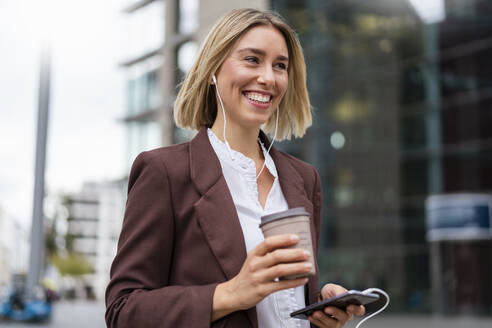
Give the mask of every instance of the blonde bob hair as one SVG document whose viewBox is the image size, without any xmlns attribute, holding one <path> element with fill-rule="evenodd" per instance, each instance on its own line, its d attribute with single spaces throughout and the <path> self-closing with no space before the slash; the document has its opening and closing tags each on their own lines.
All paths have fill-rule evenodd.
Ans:
<svg viewBox="0 0 492 328">
<path fill-rule="evenodd" d="M 292 135 L 296 137 L 302 137 L 308 127 L 312 124 L 311 109 L 306 83 L 306 68 L 302 49 L 296 34 L 292 29 L 277 13 L 252 9 L 237 9 L 231 11 L 220 19 L 208 34 L 199 51 L 198 56 L 183 82 L 174 105 L 174 120 L 179 127 L 197 130 L 204 126 L 210 127 L 214 123 L 217 113 L 217 103 L 214 87 L 211 83 L 213 75 L 217 72 L 238 39 L 250 29 L 259 25 L 269 25 L 274 27 L 282 33 L 287 44 L 289 60 L 288 71 L 288 86 L 284 96 L 279 105 L 279 114 L 277 140 L 290 139 Z M 274 135 L 276 115 L 272 115 L 262 128 L 265 132 Z"/>
</svg>

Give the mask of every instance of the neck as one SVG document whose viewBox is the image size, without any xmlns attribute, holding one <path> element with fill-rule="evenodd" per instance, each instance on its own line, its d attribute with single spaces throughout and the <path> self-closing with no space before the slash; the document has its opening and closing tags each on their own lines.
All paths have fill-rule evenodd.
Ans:
<svg viewBox="0 0 492 328">
<path fill-rule="evenodd" d="M 260 146 L 258 142 L 259 128 L 247 128 L 240 126 L 236 126 L 228 121 L 226 128 L 226 138 L 231 148 L 254 160 L 263 159 L 263 154 Z M 223 121 L 221 117 L 218 116 L 211 129 L 218 138 L 224 142 L 223 129 Z"/>
</svg>

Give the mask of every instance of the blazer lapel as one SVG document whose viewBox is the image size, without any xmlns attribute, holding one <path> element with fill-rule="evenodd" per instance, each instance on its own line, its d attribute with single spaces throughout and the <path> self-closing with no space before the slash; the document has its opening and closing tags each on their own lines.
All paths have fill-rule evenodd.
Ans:
<svg viewBox="0 0 492 328">
<path fill-rule="evenodd" d="M 306 192 L 303 178 L 287 159 L 285 154 L 283 154 L 274 147 L 272 147 L 270 153 L 275 163 L 279 179 L 280 186 L 288 204 L 289 208 L 304 207 L 310 215 L 313 219 L 313 204 L 309 199 Z M 316 301 L 318 286 L 311 279 L 306 289 L 307 293 L 306 300 L 310 305 Z M 314 225 L 312 220 L 310 220 L 310 227 L 312 240 L 315 241 L 317 237 Z M 269 140 L 263 132 L 260 132 L 260 137 L 266 148 L 269 146 Z M 314 254 L 317 259 L 318 250 L 315 243 L 314 245 Z"/>
<path fill-rule="evenodd" d="M 313 205 L 306 194 L 304 182 L 302 177 L 287 159 L 285 154 L 283 154 L 274 147 L 271 147 L 270 154 L 275 164 L 277 170 L 280 186 L 288 204 L 289 208 L 304 207 L 313 217 Z M 269 146 L 270 142 L 265 134 L 260 130 L 260 138 L 267 149 Z"/>
<path fill-rule="evenodd" d="M 227 280 L 231 279 L 238 274 L 247 256 L 246 247 L 242 230 L 234 203 L 221 169 L 220 163 L 209 141 L 206 128 L 202 128 L 197 135 L 190 143 L 190 159 L 191 179 L 202 196 L 200 200 L 194 204 L 199 223 L 212 250 Z M 256 307 L 246 310 L 247 316 L 253 328 L 258 328 Z"/>
<path fill-rule="evenodd" d="M 202 196 L 200 200 L 194 204 L 200 225 L 212 250 L 220 265 L 225 276 L 229 280 L 238 274 L 246 258 L 246 248 L 242 231 L 232 197 L 222 173 L 220 163 L 209 141 L 206 128 L 202 128 L 197 135 L 190 143 L 190 161 L 191 177 L 192 181 L 200 192 Z"/>
</svg>

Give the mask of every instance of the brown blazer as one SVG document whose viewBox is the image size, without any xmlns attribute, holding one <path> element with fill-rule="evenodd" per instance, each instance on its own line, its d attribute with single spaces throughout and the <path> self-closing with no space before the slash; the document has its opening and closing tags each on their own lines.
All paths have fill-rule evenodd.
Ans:
<svg viewBox="0 0 492 328">
<path fill-rule="evenodd" d="M 208 139 L 206 128 L 202 128 L 194 139 L 190 142 L 141 153 L 136 159 L 130 172 L 127 204 L 116 256 L 111 267 L 111 279 L 106 291 L 106 322 L 108 327 L 130 328 L 157 327 L 234 327 L 257 327 L 256 308 L 234 312 L 210 324 L 214 291 L 217 284 L 233 278 L 239 272 L 246 257 L 246 249 L 242 231 L 232 198 L 222 173 L 220 163 Z M 271 154 L 277 168 L 280 185 L 290 208 L 302 206 L 311 214 L 311 225 L 316 255 L 318 250 L 321 219 L 321 189 L 319 175 L 313 167 L 272 147 Z M 318 284 L 318 275 L 310 279 L 306 289 L 306 304 L 315 302 L 319 293 Z M 269 142 L 262 132 L 259 136 L 267 146 Z"/>
</svg>

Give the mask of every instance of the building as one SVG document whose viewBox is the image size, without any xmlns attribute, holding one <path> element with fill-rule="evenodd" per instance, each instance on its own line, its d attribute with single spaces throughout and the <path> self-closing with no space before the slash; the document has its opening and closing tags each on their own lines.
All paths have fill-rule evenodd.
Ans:
<svg viewBox="0 0 492 328">
<path fill-rule="evenodd" d="M 127 15 L 127 25 L 125 29 L 125 35 L 127 35 L 127 52 L 122 54 L 120 65 L 126 77 L 126 104 L 125 115 L 123 119 L 126 129 L 126 139 L 128 163 L 128 171 L 132 161 L 141 150 L 150 148 L 154 148 L 164 144 L 170 144 L 173 140 L 159 118 L 167 107 L 163 105 L 161 86 L 159 82 L 159 72 L 163 62 L 162 49 L 165 38 L 166 29 L 164 18 L 168 9 L 166 1 L 127 1 L 122 11 Z"/>
<path fill-rule="evenodd" d="M 24 274 L 27 272 L 27 268 L 29 247 L 28 237 L 29 235 L 25 227 L 22 226 L 18 220 L 8 214 L 0 208 L 0 287 L 12 285 L 12 277 L 16 274 Z"/>
<path fill-rule="evenodd" d="M 96 263 L 98 231 L 100 218 L 99 217 L 99 187 L 97 183 L 85 183 L 79 193 L 66 197 L 65 201 L 65 205 L 68 211 L 67 224 L 67 245 L 68 250 L 72 250 L 76 253 L 83 256 L 88 259 L 93 266 Z"/>
<path fill-rule="evenodd" d="M 104 299 L 104 293 L 109 280 L 110 267 L 116 253 L 118 237 L 121 229 L 125 198 L 124 189 L 125 180 L 104 182 L 85 183 L 79 193 L 66 197 L 65 204 L 68 211 L 67 226 L 67 234 L 71 244 L 67 248 L 77 254 L 86 258 L 93 268 L 93 272 L 85 278 L 86 284 L 97 299 Z"/>
<path fill-rule="evenodd" d="M 122 221 L 126 197 L 126 180 L 119 180 L 110 182 L 102 183 L 99 193 L 99 220 L 97 250 L 97 254 L 94 266 L 95 272 L 94 286 L 95 288 L 95 294 L 98 299 L 104 299 L 104 295 L 106 287 L 109 282 L 111 264 L 116 254 L 118 238 L 121 230 Z"/>
</svg>

